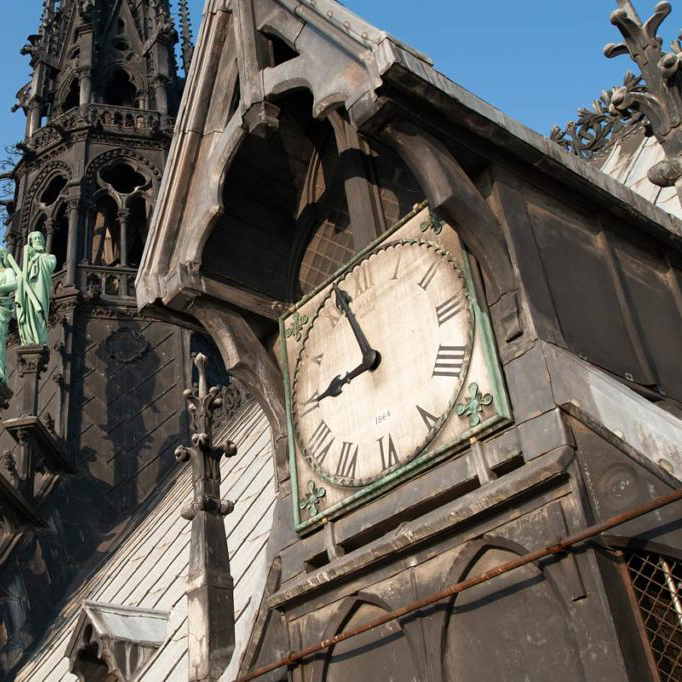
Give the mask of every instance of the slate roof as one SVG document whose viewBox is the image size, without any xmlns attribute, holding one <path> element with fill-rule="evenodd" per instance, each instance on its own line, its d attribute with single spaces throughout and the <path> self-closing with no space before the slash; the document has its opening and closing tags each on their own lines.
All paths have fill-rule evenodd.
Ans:
<svg viewBox="0 0 682 682">
<path fill-rule="evenodd" d="M 192 498 L 191 467 L 186 466 L 171 486 L 155 495 L 131 520 L 129 530 L 114 549 L 103 558 L 99 568 L 69 600 L 55 620 L 53 626 L 16 678 L 19 682 L 77 682 L 77 678 L 68 672 L 69 664 L 65 652 L 77 622 L 84 600 L 118 605 L 170 611 L 166 640 L 138 679 L 145 682 L 187 680 L 186 601 L 184 590 L 189 557 L 190 523 L 180 517 L 181 507 Z M 275 501 L 275 487 L 270 429 L 266 417 L 256 404 L 250 403 L 227 427 L 226 436 L 238 445 L 238 456 L 232 460 L 222 459 L 222 496 L 235 502 L 235 509 L 225 520 L 232 574 L 235 582 L 236 649 L 232 662 L 222 679 L 234 679 L 259 606 L 266 579 L 266 545 L 270 532 Z"/>
</svg>

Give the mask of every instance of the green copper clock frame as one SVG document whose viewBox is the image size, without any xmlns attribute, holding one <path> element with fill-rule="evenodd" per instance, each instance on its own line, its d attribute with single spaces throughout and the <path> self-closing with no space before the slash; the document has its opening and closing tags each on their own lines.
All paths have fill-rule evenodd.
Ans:
<svg viewBox="0 0 682 682">
<path fill-rule="evenodd" d="M 460 402 L 449 416 L 468 420 L 468 428 L 443 444 L 430 450 L 431 442 L 426 444 L 422 452 L 399 468 L 365 487 L 354 489 L 351 495 L 328 507 L 324 507 L 327 481 L 320 481 L 320 487 L 312 480 L 306 482 L 306 492 L 302 499 L 299 490 L 299 473 L 297 463 L 297 450 L 287 346 L 287 338 L 296 337 L 300 354 L 309 320 L 299 312 L 300 308 L 336 280 L 340 279 L 428 206 L 424 203 L 417 206 L 392 228 L 358 254 L 324 282 L 301 300 L 279 319 L 287 419 L 289 460 L 295 528 L 299 534 L 305 534 L 381 495 L 445 459 L 463 453 L 472 437 L 480 438 L 509 424 L 512 419 L 511 409 L 505 387 L 489 314 L 478 298 L 469 260 L 470 256 L 462 244 L 462 260 L 459 265 L 464 278 L 472 311 L 474 338 L 480 335 L 482 349 L 491 387 L 489 393 L 482 395 L 473 379 L 462 387 L 459 396 Z M 438 236 L 443 224 L 433 215 L 430 219 L 422 224 L 420 230 L 424 234 L 430 228 Z M 481 415 L 482 407 L 491 405 L 494 409 L 492 414 L 484 419 Z M 305 511 L 309 518 L 302 518 Z"/>
</svg>

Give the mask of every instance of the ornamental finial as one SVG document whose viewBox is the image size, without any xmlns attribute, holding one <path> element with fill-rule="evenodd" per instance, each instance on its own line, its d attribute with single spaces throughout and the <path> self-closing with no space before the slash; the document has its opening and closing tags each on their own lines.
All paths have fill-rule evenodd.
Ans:
<svg viewBox="0 0 682 682">
<path fill-rule="evenodd" d="M 223 456 L 231 457 L 237 454 L 236 446 L 230 442 L 215 447 L 213 443 L 213 423 L 215 411 L 223 405 L 219 387 L 208 388 L 206 373 L 207 357 L 199 353 L 193 361 L 199 373 L 198 391 L 186 390 L 184 394 L 192 417 L 195 432 L 190 447 L 180 446 L 175 453 L 179 461 L 190 462 L 192 467 L 193 499 L 182 509 L 182 517 L 192 521 L 189 568 L 187 582 L 189 653 L 189 682 L 218 679 L 227 667 L 234 649 L 234 626 L 233 581 L 230 572 L 229 555 L 223 518 L 235 508 L 232 502 L 222 500 L 220 490 L 221 476 L 220 463 Z"/>
<path fill-rule="evenodd" d="M 638 65 L 647 87 L 644 92 L 621 87 L 614 91 L 610 107 L 613 113 L 637 109 L 646 116 L 651 130 L 665 151 L 667 159 L 650 168 L 648 175 L 651 182 L 664 187 L 676 185 L 682 177 L 682 134 L 679 127 L 682 122 L 682 45 L 679 39 L 672 42 L 670 53 L 662 52 L 662 40 L 657 34 L 662 23 L 672 10 L 668 1 L 658 2 L 651 17 L 645 23 L 641 20 L 630 0 L 617 0 L 619 8 L 611 14 L 611 21 L 621 32 L 624 42 L 607 44 L 604 49 L 605 55 L 610 58 L 628 54 Z M 682 189 L 678 186 L 678 195 Z"/>
</svg>

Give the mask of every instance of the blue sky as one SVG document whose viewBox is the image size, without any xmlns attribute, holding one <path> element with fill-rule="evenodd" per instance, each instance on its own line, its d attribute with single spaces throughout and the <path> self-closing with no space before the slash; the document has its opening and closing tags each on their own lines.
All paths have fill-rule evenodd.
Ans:
<svg viewBox="0 0 682 682">
<path fill-rule="evenodd" d="M 589 105 L 603 90 L 621 81 L 625 71 L 635 68 L 626 56 L 608 61 L 602 54 L 603 44 L 619 40 L 619 34 L 609 21 L 610 12 L 617 6 L 615 0 L 524 0 L 518 3 L 507 0 L 423 0 L 347 0 L 344 4 L 371 22 L 430 55 L 439 70 L 453 80 L 537 131 L 547 135 L 553 123 L 563 124 L 575 116 L 577 108 Z M 25 122 L 22 113 L 10 114 L 16 91 L 28 80 L 28 59 L 17 54 L 27 35 L 37 30 L 43 0 L 4 0 L 0 33 L 0 129 L 0 142 L 4 147 L 23 138 Z M 682 22 L 682 0 L 678 0 L 661 31 L 666 45 L 677 36 Z M 634 0 L 637 9 L 648 18 L 657 0 Z M 204 0 L 190 0 L 196 34 Z"/>
</svg>

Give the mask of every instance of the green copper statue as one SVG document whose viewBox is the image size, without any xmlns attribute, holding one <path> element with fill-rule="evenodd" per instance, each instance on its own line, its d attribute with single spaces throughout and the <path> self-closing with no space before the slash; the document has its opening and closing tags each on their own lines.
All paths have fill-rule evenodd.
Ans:
<svg viewBox="0 0 682 682">
<path fill-rule="evenodd" d="M 19 333 L 22 346 L 47 344 L 47 328 L 52 287 L 52 276 L 56 266 L 56 257 L 45 252 L 45 240 L 42 233 L 36 231 L 29 234 L 24 249 L 21 271 L 10 253 L 6 258 L 14 270 L 17 278 L 16 304 Z"/>
<path fill-rule="evenodd" d="M 17 290 L 17 279 L 15 273 L 7 261 L 7 255 L 4 249 L 0 247 L 0 381 L 7 384 L 6 361 L 6 355 L 8 326 L 14 310 L 14 300 L 12 294 Z"/>
</svg>

